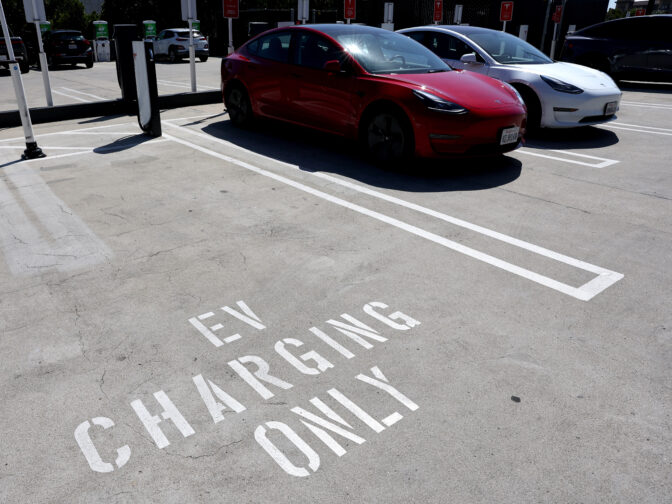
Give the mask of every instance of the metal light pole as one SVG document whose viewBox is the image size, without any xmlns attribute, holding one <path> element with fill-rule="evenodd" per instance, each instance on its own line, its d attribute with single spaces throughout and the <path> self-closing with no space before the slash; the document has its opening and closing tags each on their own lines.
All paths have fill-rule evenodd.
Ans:
<svg viewBox="0 0 672 504">
<path fill-rule="evenodd" d="M 22 155 L 22 159 L 32 159 L 45 157 L 45 155 L 37 145 L 33 133 L 32 124 L 26 99 L 22 79 L 13 49 L 8 27 L 4 11 L 2 4 L 2 0 L 0 0 L 0 22 L 4 36 L 8 54 L 10 71 L 18 104 L 21 121 L 23 126 L 26 143 L 26 149 Z"/>
<path fill-rule="evenodd" d="M 188 17 L 189 39 L 189 49 L 190 69 L 191 91 L 196 93 L 197 89 L 196 81 L 195 60 L 195 51 L 193 37 L 193 24 L 194 14 L 192 11 L 192 1 L 188 1 Z"/>
<path fill-rule="evenodd" d="M 32 7 L 37 40 L 39 53 L 38 54 L 45 92 L 46 100 L 47 104 L 49 107 L 53 106 L 53 102 L 47 60 L 43 45 L 42 34 L 40 25 L 42 20 L 38 19 L 38 12 L 36 0 L 32 0 Z M 44 10 L 43 5 L 40 10 Z"/>
<path fill-rule="evenodd" d="M 546 12 L 543 29 L 540 50 L 544 53 L 545 43 L 547 32 L 548 23 L 550 15 L 550 11 L 553 0 L 547 0 L 547 7 Z"/>
</svg>

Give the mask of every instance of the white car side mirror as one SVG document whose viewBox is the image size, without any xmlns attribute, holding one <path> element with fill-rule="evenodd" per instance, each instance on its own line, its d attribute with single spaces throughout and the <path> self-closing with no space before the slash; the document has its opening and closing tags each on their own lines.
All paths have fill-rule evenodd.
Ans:
<svg viewBox="0 0 672 504">
<path fill-rule="evenodd" d="M 464 63 L 475 64 L 483 64 L 477 60 L 477 57 L 475 53 L 468 53 L 461 56 L 460 61 Z"/>
</svg>

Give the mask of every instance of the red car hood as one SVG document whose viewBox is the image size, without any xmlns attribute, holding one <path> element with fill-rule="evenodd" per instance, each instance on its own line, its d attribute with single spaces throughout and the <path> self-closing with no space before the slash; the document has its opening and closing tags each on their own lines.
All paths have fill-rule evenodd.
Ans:
<svg viewBox="0 0 672 504">
<path fill-rule="evenodd" d="M 472 72 L 456 71 L 416 74 L 376 75 L 380 78 L 388 79 L 413 85 L 472 110 L 481 110 L 496 109 L 518 105 L 523 108 L 516 95 L 510 90 L 509 86 L 495 79 Z"/>
</svg>

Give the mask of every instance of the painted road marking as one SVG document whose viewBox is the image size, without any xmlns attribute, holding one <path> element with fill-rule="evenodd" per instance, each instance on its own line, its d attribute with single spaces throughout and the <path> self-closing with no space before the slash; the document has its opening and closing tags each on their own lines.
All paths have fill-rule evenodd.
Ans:
<svg viewBox="0 0 672 504">
<path fill-rule="evenodd" d="M 620 104 L 629 106 L 638 107 L 651 108 L 668 109 L 672 109 L 672 104 L 658 104 L 642 102 L 622 101 L 621 100 Z"/>
<path fill-rule="evenodd" d="M 162 80 L 157 79 L 157 83 L 165 86 L 174 87 L 185 88 L 190 88 L 190 84 L 186 82 L 178 82 L 174 81 Z M 221 87 L 216 87 L 199 84 L 198 88 L 202 89 L 219 90 Z"/>
<path fill-rule="evenodd" d="M 67 91 L 71 93 L 79 94 L 93 98 L 99 101 L 104 101 L 108 99 L 93 94 L 87 93 L 69 88 L 65 87 L 60 87 L 60 89 Z"/>
<path fill-rule="evenodd" d="M 672 136 L 672 129 L 646 126 L 617 122 L 618 123 L 603 124 L 600 126 L 609 128 L 644 133 L 651 134 L 668 136 Z"/>
<path fill-rule="evenodd" d="M 87 99 L 69 94 L 63 92 L 52 88 L 52 92 L 56 94 L 76 100 L 80 102 L 89 103 L 93 102 L 92 101 L 92 100 Z"/>
<path fill-rule="evenodd" d="M 83 150 L 92 151 L 93 149 L 89 147 L 72 147 L 50 146 L 44 146 L 40 147 L 44 150 L 44 149 L 55 150 Z M 25 145 L 21 146 L 22 145 L 16 146 L 4 146 L 0 145 L 0 149 L 10 149 L 25 150 Z"/>
<path fill-rule="evenodd" d="M 171 135 L 164 134 L 165 137 L 193 149 L 275 180 L 333 203 L 388 224 L 435 243 L 555 290 L 580 300 L 587 301 L 618 281 L 623 278 L 622 274 L 551 251 L 466 222 L 426 209 L 424 213 L 441 215 L 443 219 L 453 223 L 459 222 L 478 232 L 486 231 L 488 235 L 564 263 L 598 275 L 596 278 L 577 288 L 471 248 L 397 219 L 331 195 L 301 183 L 234 158 Z M 187 132 L 210 141 L 215 140 L 211 136 L 196 132 L 183 127 L 166 122 L 168 126 Z M 423 208 L 404 201 L 404 207 L 416 209 Z M 299 171 L 299 166 L 282 163 Z M 392 202 L 403 201 L 394 197 Z M 339 179 L 329 179 L 340 184 Z M 321 175 L 323 179 L 329 176 Z M 371 190 L 371 195 L 377 192 Z M 362 192 L 367 188 L 361 187 Z M 384 196 L 381 192 L 378 197 Z M 229 142 L 219 141 L 226 144 Z"/>
<path fill-rule="evenodd" d="M 137 123 L 129 122 L 127 123 L 123 123 L 99 126 L 66 131 L 60 131 L 40 134 L 36 135 L 36 138 L 40 138 L 58 135 L 71 135 L 75 134 L 84 135 L 88 134 L 93 135 L 92 130 L 105 129 L 134 125 L 137 127 Z M 114 134 L 135 135 L 139 134 L 137 130 L 133 131 L 127 132 L 100 132 L 100 134 Z M 19 140 L 25 141 L 25 136 L 1 139 L 0 142 L 7 142 Z"/>
<path fill-rule="evenodd" d="M 276 444 L 277 436 L 266 436 L 269 430 L 281 433 L 310 460 L 309 467 L 314 473 L 320 466 L 320 451 L 330 450 L 339 458 L 352 450 L 352 443 L 360 445 L 372 437 L 364 425 L 379 435 L 406 417 L 397 410 L 399 405 L 412 413 L 421 407 L 397 387 L 385 373 L 376 365 L 354 376 L 357 387 L 349 386 L 347 396 L 333 386 L 338 377 L 337 366 L 320 353 L 327 349 L 313 347 L 314 340 L 310 338 L 304 341 L 297 339 L 296 330 L 292 330 L 291 336 L 277 340 L 269 349 L 274 360 L 256 355 L 239 356 L 228 362 L 228 367 L 250 387 L 246 390 L 252 397 L 240 396 L 240 401 L 226 390 L 216 376 L 200 373 L 192 376 L 190 381 L 183 375 L 184 383 L 190 382 L 197 388 L 191 392 L 193 398 L 199 397 L 215 425 L 260 404 L 260 399 L 267 401 L 281 393 L 283 401 L 277 405 L 289 405 L 282 416 L 288 423 L 271 420 L 267 417 L 254 430 L 254 437 L 260 447 L 289 475 L 299 477 L 310 476 L 311 472 L 293 463 L 299 461 L 294 450 L 291 463 L 285 452 L 289 446 L 285 443 Z M 159 450 L 175 444 L 179 451 L 181 439 L 170 426 L 164 433 L 164 426 L 171 423 L 184 438 L 203 434 L 194 429 L 187 418 L 164 390 L 160 389 L 152 394 L 153 400 L 145 394 L 131 401 L 130 406 L 139 422 L 143 425 Z M 109 430 L 115 426 L 115 421 L 108 417 L 99 416 L 81 423 L 74 429 L 74 438 L 93 472 L 108 473 L 122 468 L 132 457 L 132 447 L 126 444 L 117 449 L 116 467 L 110 462 L 104 462 L 89 432 L 93 424 Z M 275 374 L 283 368 L 276 367 L 277 361 L 288 364 L 302 376 L 330 373 L 330 387 L 326 392 L 330 400 L 339 404 L 335 410 L 318 396 L 314 396 L 305 403 L 305 397 L 299 397 L 294 384 Z M 385 326 L 386 335 L 395 340 L 394 332 L 405 332 L 421 325 L 420 321 L 379 301 L 371 301 L 362 307 L 363 312 Z M 356 343 L 368 351 L 376 347 L 349 330 L 366 335 L 362 328 L 370 329 L 369 337 L 378 334 L 378 330 L 370 328 L 366 323 L 346 313 L 342 313 L 340 317 L 355 325 L 339 323 L 350 329 L 340 331 Z M 367 411 L 370 397 L 373 393 L 394 399 L 387 407 L 386 411 L 393 411 L 379 420 Z M 341 414 L 359 419 L 363 425 L 352 426 Z M 336 346 L 329 345 L 348 360 L 356 356 L 353 352 L 345 354 Z M 288 350 L 287 346 L 310 351 L 298 356 Z M 335 434 L 352 442 L 344 447 L 334 437 Z M 206 421 L 195 424 L 207 433 Z M 182 389 L 179 383 L 166 384 L 172 389 Z M 388 337 L 380 336 L 374 340 L 381 343 L 388 341 Z M 268 412 L 274 416 L 278 414 L 278 409 L 274 408 Z M 212 311 L 198 317 L 210 318 Z M 299 429 L 306 439 L 294 430 L 293 425 Z M 313 325 L 309 332 L 321 331 Z M 251 311 L 250 321 L 258 319 Z M 330 318 L 326 323 L 333 324 L 338 322 Z M 305 406 L 294 405 L 300 400 Z M 295 415 L 288 418 L 287 410 Z M 111 455 L 109 448 L 103 454 Z M 143 442 L 136 446 L 142 450 Z M 136 461 L 142 465 L 142 457 Z M 315 436 L 310 436 L 305 428 Z"/>
<path fill-rule="evenodd" d="M 543 152 L 555 152 L 567 156 L 571 156 L 598 161 L 601 161 L 598 163 L 591 163 L 574 159 L 569 159 L 562 157 L 554 156 L 537 152 L 535 152 L 528 148 L 520 148 L 514 152 L 565 162 L 565 163 L 576 164 L 600 169 L 619 163 L 619 161 L 593 156 L 571 152 L 565 150 L 543 149 Z"/>
</svg>

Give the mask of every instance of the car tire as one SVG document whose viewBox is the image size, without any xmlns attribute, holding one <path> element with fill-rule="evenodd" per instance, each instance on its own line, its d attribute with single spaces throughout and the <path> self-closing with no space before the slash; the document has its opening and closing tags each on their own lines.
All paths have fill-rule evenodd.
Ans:
<svg viewBox="0 0 672 504">
<path fill-rule="evenodd" d="M 176 50 L 174 48 L 170 48 L 169 51 L 168 58 L 171 63 L 176 63 L 180 59 L 177 54 Z"/>
<path fill-rule="evenodd" d="M 87 69 L 89 69 L 93 67 L 94 63 L 92 59 L 85 63 Z"/>
<path fill-rule="evenodd" d="M 242 85 L 233 85 L 227 92 L 225 98 L 225 103 L 230 120 L 233 125 L 237 127 L 246 127 L 250 126 L 254 118 L 252 106 L 248 93 Z"/>
<path fill-rule="evenodd" d="M 517 86 L 516 88 L 522 97 L 527 109 L 527 115 L 526 128 L 528 132 L 534 132 L 540 129 L 542 110 L 540 101 L 535 92 L 528 88 L 523 86 Z"/>
<path fill-rule="evenodd" d="M 361 135 L 366 153 L 370 160 L 376 164 L 389 168 L 395 168 L 403 161 L 409 160 L 414 152 L 414 139 L 411 125 L 405 115 L 400 111 L 385 108 L 374 111 L 366 117 Z"/>
<path fill-rule="evenodd" d="M 19 66 L 21 74 L 24 74 L 29 72 L 29 65 L 28 61 L 24 59 L 19 64 Z"/>
<path fill-rule="evenodd" d="M 202 56 L 200 57 L 199 58 L 201 62 L 206 62 L 208 60 L 208 56 Z"/>
</svg>

